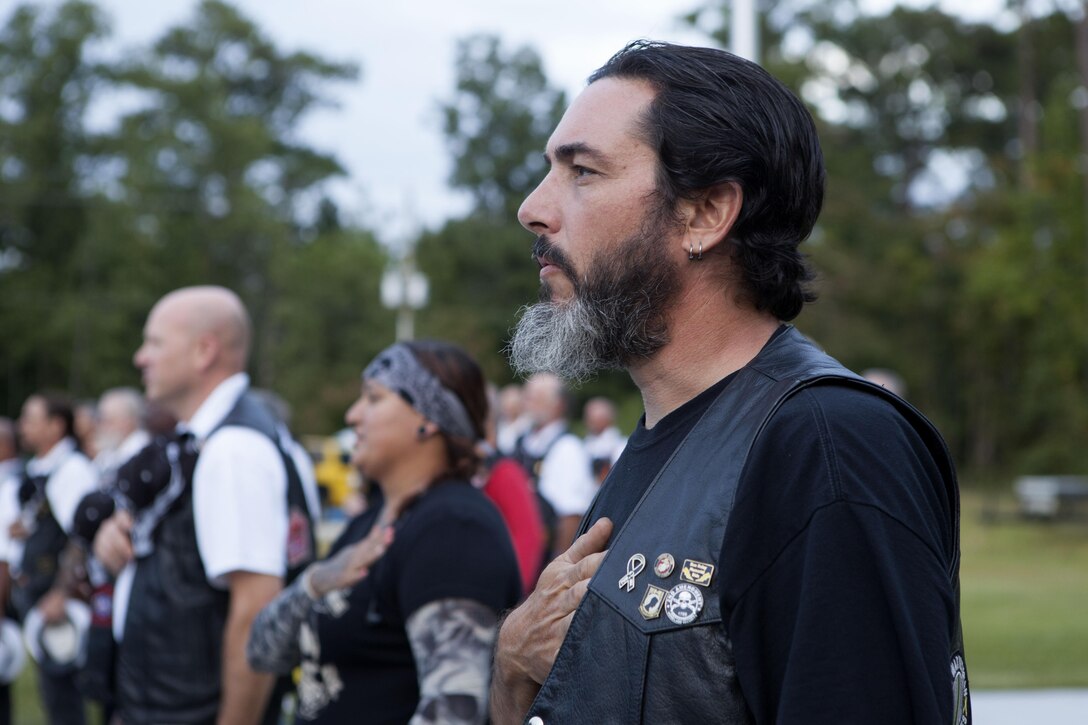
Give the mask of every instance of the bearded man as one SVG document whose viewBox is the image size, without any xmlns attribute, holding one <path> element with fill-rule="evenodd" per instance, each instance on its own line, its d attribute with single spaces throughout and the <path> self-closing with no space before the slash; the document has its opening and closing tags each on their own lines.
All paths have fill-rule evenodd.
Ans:
<svg viewBox="0 0 1088 725">
<path fill-rule="evenodd" d="M 763 68 L 720 50 L 639 41 L 625 48 L 594 74 L 554 131 L 545 153 L 551 171 L 520 208 L 519 221 L 537 237 L 532 251 L 541 268 L 542 300 L 523 314 L 511 345 L 511 362 L 523 373 L 546 370 L 576 381 L 604 368 L 625 368 L 640 389 L 646 412 L 584 519 L 580 538 L 542 574 L 535 592 L 508 616 L 498 634 L 491 712 L 496 722 L 909 723 L 970 722 L 958 602 L 958 490 L 950 458 L 938 433 L 917 410 L 841 366 L 788 324 L 811 299 L 811 272 L 797 247 L 811 232 L 822 204 L 825 170 L 814 124 L 803 104 Z"/>
</svg>

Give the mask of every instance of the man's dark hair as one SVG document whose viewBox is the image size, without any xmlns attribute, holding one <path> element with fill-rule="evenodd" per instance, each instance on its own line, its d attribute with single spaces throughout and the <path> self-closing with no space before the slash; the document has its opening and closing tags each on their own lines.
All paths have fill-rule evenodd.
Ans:
<svg viewBox="0 0 1088 725">
<path fill-rule="evenodd" d="M 792 320 L 815 295 L 809 285 L 814 276 L 798 246 L 810 233 L 822 207 L 825 179 L 823 159 L 813 119 L 803 103 L 786 87 L 758 65 L 723 50 L 640 40 L 629 44 L 589 77 L 589 83 L 608 77 L 646 81 L 657 91 L 642 123 L 646 140 L 659 156 L 657 188 L 667 209 L 673 209 L 680 199 L 697 200 L 708 188 L 735 181 L 743 190 L 743 207 L 726 240 L 748 296 L 758 310 L 768 310 L 780 320 Z"/>
<path fill-rule="evenodd" d="M 64 428 L 63 437 L 69 437 L 74 436 L 75 427 L 74 422 L 74 405 L 71 398 L 63 393 L 52 391 L 46 391 L 35 395 L 44 403 L 47 418 L 60 418 Z"/>
</svg>

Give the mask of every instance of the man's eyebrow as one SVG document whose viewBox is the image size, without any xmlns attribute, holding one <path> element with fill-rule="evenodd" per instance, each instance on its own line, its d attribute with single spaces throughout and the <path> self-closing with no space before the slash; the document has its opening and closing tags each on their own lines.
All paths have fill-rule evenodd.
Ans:
<svg viewBox="0 0 1088 725">
<path fill-rule="evenodd" d="M 554 155 L 556 160 L 569 164 L 575 155 L 580 155 L 589 159 L 597 163 L 607 163 L 608 159 L 607 155 L 583 142 L 576 142 L 557 146 L 554 150 Z M 552 157 L 545 151 L 544 155 L 545 161 L 550 165 L 552 162 Z"/>
</svg>

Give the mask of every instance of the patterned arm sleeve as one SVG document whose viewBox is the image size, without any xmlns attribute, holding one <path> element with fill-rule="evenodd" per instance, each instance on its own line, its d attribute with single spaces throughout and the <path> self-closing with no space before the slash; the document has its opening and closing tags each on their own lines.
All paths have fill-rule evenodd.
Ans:
<svg viewBox="0 0 1088 725">
<path fill-rule="evenodd" d="M 444 599 L 426 604 L 408 618 L 407 631 L 419 675 L 420 702 L 409 725 L 430 725 L 434 723 L 480 724 L 485 722 L 488 710 L 487 704 L 490 676 L 491 653 L 497 630 L 497 614 L 487 606 L 475 601 L 464 599 Z"/>
<path fill-rule="evenodd" d="M 281 674 L 289 673 L 300 661 L 299 631 L 313 604 L 302 583 L 301 576 L 286 588 L 258 614 L 252 625 L 246 648 L 246 657 L 253 670 Z"/>
</svg>

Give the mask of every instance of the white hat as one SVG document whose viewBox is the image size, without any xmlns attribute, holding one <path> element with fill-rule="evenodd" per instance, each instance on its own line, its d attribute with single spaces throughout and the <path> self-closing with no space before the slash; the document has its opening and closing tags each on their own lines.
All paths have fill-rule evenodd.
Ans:
<svg viewBox="0 0 1088 725">
<path fill-rule="evenodd" d="M 10 619 L 3 619 L 0 623 L 0 684 L 9 684 L 17 678 L 25 665 L 26 659 L 26 654 L 18 625 Z"/>
<path fill-rule="evenodd" d="M 32 608 L 25 618 L 23 635 L 28 650 L 41 669 L 55 675 L 60 675 L 75 671 L 82 663 L 86 656 L 87 634 L 91 619 L 91 613 L 88 605 L 69 598 L 65 603 L 65 618 L 60 622 L 44 627 L 40 610 L 36 607 Z"/>
</svg>

